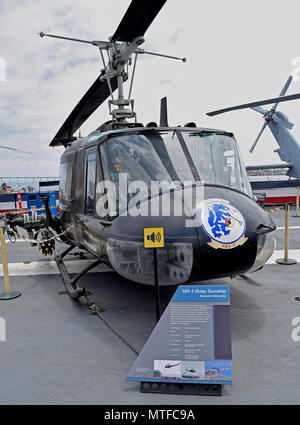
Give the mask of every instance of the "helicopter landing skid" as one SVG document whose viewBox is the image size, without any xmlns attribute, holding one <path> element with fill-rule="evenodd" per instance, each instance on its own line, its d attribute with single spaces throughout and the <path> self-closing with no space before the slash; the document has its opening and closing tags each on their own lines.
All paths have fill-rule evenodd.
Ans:
<svg viewBox="0 0 300 425">
<path fill-rule="evenodd" d="M 86 288 L 78 286 L 78 282 L 81 277 L 86 273 L 101 263 L 102 263 L 102 259 L 98 258 L 84 268 L 72 278 L 71 277 L 68 272 L 62 259 L 75 248 L 75 245 L 72 245 L 60 254 L 56 254 L 55 259 L 57 265 L 61 275 L 63 282 L 70 297 L 74 299 L 78 299 L 82 296 L 86 296 Z"/>
</svg>

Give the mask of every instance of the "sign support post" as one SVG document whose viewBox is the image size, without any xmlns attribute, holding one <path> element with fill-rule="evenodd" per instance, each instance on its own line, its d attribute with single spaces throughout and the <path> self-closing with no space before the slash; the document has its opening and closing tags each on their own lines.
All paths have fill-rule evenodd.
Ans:
<svg viewBox="0 0 300 425">
<path fill-rule="evenodd" d="M 157 248 L 153 248 L 154 266 L 154 276 L 155 288 L 156 308 L 156 318 L 157 322 L 159 321 L 161 313 L 160 298 L 160 292 L 158 276 L 158 261 Z"/>
<path fill-rule="evenodd" d="M 297 189 L 296 204 L 296 215 L 293 215 L 293 217 L 300 217 L 299 212 L 299 206 L 300 202 L 299 204 L 300 196 L 300 188 L 298 185 Z"/>
<path fill-rule="evenodd" d="M 163 226 L 158 228 L 144 228 L 144 248 L 152 248 L 153 250 L 154 277 L 155 292 L 156 308 L 156 319 L 158 323 L 161 314 L 160 297 L 159 279 L 158 274 L 158 254 L 157 250 L 164 247 L 164 230 Z"/>
<path fill-rule="evenodd" d="M 292 265 L 297 264 L 297 261 L 293 259 L 289 258 L 288 254 L 289 248 L 289 216 L 290 208 L 289 204 L 285 204 L 285 233 L 284 252 L 284 258 L 280 258 L 276 260 L 276 263 L 282 265 Z"/>
</svg>

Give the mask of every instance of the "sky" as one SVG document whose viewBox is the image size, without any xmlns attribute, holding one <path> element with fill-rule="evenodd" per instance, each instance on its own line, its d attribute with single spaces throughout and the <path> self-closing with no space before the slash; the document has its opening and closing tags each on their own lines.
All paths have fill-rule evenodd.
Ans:
<svg viewBox="0 0 300 425">
<path fill-rule="evenodd" d="M 297 77 L 297 65 L 300 61 L 299 24 L 300 4 L 298 0 L 275 1 L 271 0 L 253 0 L 249 1 L 233 0 L 168 0 L 145 35 L 146 42 L 140 47 L 149 51 L 187 58 L 187 63 L 148 55 L 139 55 L 132 94 L 139 122 L 159 121 L 160 97 L 168 96 L 169 125 L 182 125 L 192 120 L 200 127 L 216 128 L 233 132 L 238 142 L 245 164 L 260 164 L 281 162 L 278 156 L 274 151 L 277 146 L 269 129 L 265 131 L 254 153 L 250 155 L 249 150 L 263 123 L 262 116 L 251 110 L 238 111 L 210 118 L 205 113 L 213 110 L 242 103 L 276 97 L 292 72 Z M 129 0 L 0 0 L 0 144 L 32 152 L 31 155 L 0 149 L 0 176 L 58 176 L 59 160 L 63 148 L 52 149 L 48 145 L 68 115 L 99 74 L 101 67 L 99 52 L 95 46 L 39 37 L 39 31 L 89 40 L 106 40 L 113 34 L 129 5 Z M 300 100 L 279 105 L 278 110 L 284 112 L 295 125 L 292 133 L 300 142 Z M 105 102 L 82 127 L 82 134 L 87 135 L 109 118 L 108 107 Z M 294 78 L 287 94 L 300 93 L 300 78 Z M 125 94 L 129 89 L 129 81 L 125 87 Z"/>
</svg>

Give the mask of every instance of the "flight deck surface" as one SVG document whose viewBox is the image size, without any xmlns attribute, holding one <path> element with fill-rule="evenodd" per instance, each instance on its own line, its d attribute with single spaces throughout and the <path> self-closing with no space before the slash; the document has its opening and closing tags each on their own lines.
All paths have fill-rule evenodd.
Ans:
<svg viewBox="0 0 300 425">
<path fill-rule="evenodd" d="M 139 383 L 124 381 L 136 358 L 136 354 L 96 315 L 90 315 L 86 299 L 79 302 L 73 300 L 65 293 L 62 281 L 52 257 L 41 257 L 37 248 L 33 248 L 26 242 L 7 243 L 11 288 L 23 292 L 19 299 L 0 302 L 0 316 L 6 320 L 6 341 L 0 341 L 0 371 L 1 381 L 0 404 L 90 404 L 113 405 L 229 404 L 299 404 L 300 400 L 300 342 L 292 340 L 292 320 L 300 315 L 300 264 L 289 266 L 277 265 L 275 259 L 283 256 L 284 238 L 284 210 L 271 213 L 278 228 L 275 235 L 277 240 L 276 251 L 266 266 L 256 273 L 232 279 L 228 278 L 202 282 L 212 284 L 229 284 L 231 295 L 231 316 L 233 359 L 233 385 L 225 385 L 222 397 L 157 394 L 142 394 L 139 390 Z M 91 293 L 89 300 L 106 309 L 102 317 L 138 351 L 142 349 L 155 325 L 155 311 L 154 288 L 128 281 L 106 267 L 100 265 L 97 270 L 84 276 L 81 281 Z M 295 211 L 292 207 L 290 221 L 290 256 L 300 262 L 300 218 L 294 218 Z M 74 272 L 78 269 L 80 261 L 88 261 L 88 255 L 82 260 L 73 255 L 66 258 L 67 269 Z M 161 291 L 162 305 L 167 305 L 177 287 L 162 287 Z M 1 291 L 4 287 L 3 277 L 0 277 Z"/>
</svg>

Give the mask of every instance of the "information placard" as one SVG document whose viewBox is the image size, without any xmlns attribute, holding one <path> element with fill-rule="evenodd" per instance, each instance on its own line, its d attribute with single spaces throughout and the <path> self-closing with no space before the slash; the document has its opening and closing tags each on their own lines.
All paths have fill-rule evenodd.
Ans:
<svg viewBox="0 0 300 425">
<path fill-rule="evenodd" d="M 177 289 L 169 304 L 144 347 L 126 379 L 135 381 L 152 382 L 199 383 L 232 384 L 232 361 L 230 315 L 230 297 L 228 285 L 181 285 Z"/>
</svg>

